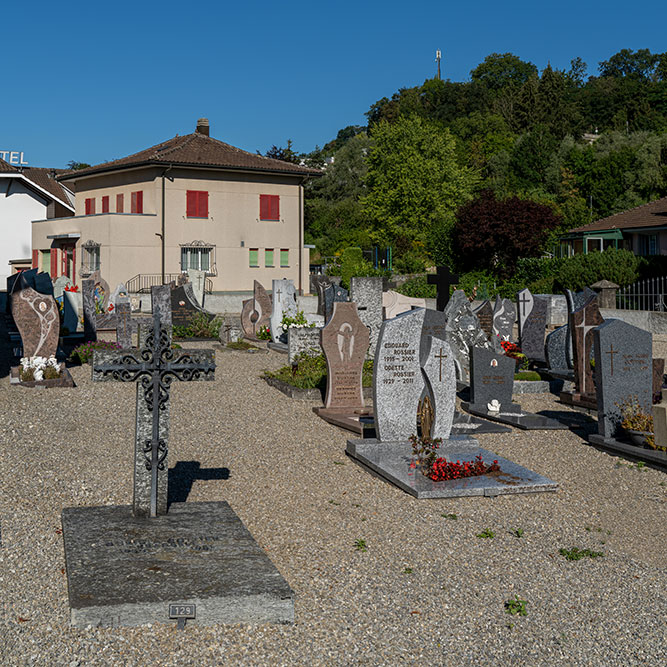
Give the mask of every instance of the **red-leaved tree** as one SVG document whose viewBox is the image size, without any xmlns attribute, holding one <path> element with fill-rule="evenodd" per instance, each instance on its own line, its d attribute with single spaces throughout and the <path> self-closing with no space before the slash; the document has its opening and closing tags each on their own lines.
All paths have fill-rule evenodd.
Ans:
<svg viewBox="0 0 667 667">
<path fill-rule="evenodd" d="M 487 270 L 500 277 L 509 277 L 514 273 L 518 259 L 540 256 L 551 232 L 558 227 L 561 221 L 548 206 L 513 197 L 499 201 L 491 190 L 484 190 L 478 198 L 458 210 L 452 234 L 452 250 L 458 268 L 462 271 Z"/>
</svg>

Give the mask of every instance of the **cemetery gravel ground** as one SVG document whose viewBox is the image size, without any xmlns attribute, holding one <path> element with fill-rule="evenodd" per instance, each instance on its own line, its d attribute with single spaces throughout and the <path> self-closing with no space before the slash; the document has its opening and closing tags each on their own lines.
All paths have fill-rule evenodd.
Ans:
<svg viewBox="0 0 667 667">
<path fill-rule="evenodd" d="M 227 500 L 296 592 L 294 626 L 188 626 L 184 633 L 165 623 L 135 628 L 70 629 L 60 516 L 63 507 L 128 504 L 132 496 L 131 461 L 134 424 L 134 386 L 90 382 L 90 367 L 72 368 L 75 389 L 29 390 L 8 385 L 6 362 L 0 374 L 1 545 L 0 550 L 0 665 L 367 664 L 582 664 L 603 665 L 664 664 L 666 645 L 665 555 L 667 475 L 655 469 L 617 466 L 620 459 L 586 445 L 578 434 L 564 430 L 480 436 L 481 445 L 559 482 L 558 493 L 445 500 L 417 500 L 365 472 L 344 455 L 347 435 L 311 413 L 312 403 L 291 400 L 259 379 L 262 369 L 283 365 L 284 355 L 218 354 L 215 383 L 174 384 L 169 462 L 198 461 L 202 468 L 228 469 L 228 479 L 195 479 L 187 501 Z M 566 561 L 557 551 L 562 548 L 589 548 L 606 554 L 594 560 Z M 563 409 L 545 394 L 519 398 L 528 410 Z M 516 595 L 527 602 L 527 617 L 505 614 L 504 602 Z M 367 552 L 354 550 L 358 539 L 366 540 Z M 494 539 L 476 537 L 487 528 L 495 533 Z"/>
</svg>

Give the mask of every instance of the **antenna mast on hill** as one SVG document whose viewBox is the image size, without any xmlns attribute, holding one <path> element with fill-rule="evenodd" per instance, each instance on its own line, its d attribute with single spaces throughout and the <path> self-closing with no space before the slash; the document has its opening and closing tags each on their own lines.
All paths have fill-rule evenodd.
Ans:
<svg viewBox="0 0 667 667">
<path fill-rule="evenodd" d="M 437 79 L 440 80 L 441 78 L 441 71 L 440 67 L 441 57 L 441 50 L 437 49 L 439 50 L 436 50 L 437 73 Z"/>
</svg>

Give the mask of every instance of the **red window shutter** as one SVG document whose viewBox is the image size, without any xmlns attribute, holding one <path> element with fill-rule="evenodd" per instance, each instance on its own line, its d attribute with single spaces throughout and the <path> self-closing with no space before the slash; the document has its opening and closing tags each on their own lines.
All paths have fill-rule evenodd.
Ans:
<svg viewBox="0 0 667 667">
<path fill-rule="evenodd" d="M 95 198 L 87 198 L 85 201 L 85 214 L 88 215 L 94 215 L 95 213 Z"/>
<path fill-rule="evenodd" d="M 125 212 L 124 211 L 124 195 L 122 194 L 117 194 L 116 201 L 116 212 L 121 213 Z"/>
<path fill-rule="evenodd" d="M 32 268 L 39 268 L 38 264 L 39 260 L 39 251 L 34 249 L 32 251 Z"/>
<path fill-rule="evenodd" d="M 279 196 L 275 195 L 276 196 L 271 196 L 271 213 L 270 220 L 279 220 Z"/>
<path fill-rule="evenodd" d="M 131 195 L 131 213 L 136 213 L 137 211 L 137 192 L 132 192 Z"/>
<path fill-rule="evenodd" d="M 58 249 L 56 248 L 50 248 L 50 260 L 51 267 L 50 274 L 52 279 L 55 279 L 58 275 L 57 269 Z"/>
<path fill-rule="evenodd" d="M 137 211 L 135 211 L 139 214 L 143 214 L 143 191 L 138 191 L 137 194 Z"/>
<path fill-rule="evenodd" d="M 197 191 L 186 191 L 186 217 L 197 217 Z"/>
<path fill-rule="evenodd" d="M 269 195 L 260 195 L 260 220 L 265 220 L 269 219 Z"/>
<path fill-rule="evenodd" d="M 199 217 L 208 218 L 208 197 L 209 193 L 206 191 L 199 191 L 198 213 Z"/>
<path fill-rule="evenodd" d="M 109 196 L 103 196 L 102 199 L 102 213 L 108 213 L 109 211 Z"/>
</svg>

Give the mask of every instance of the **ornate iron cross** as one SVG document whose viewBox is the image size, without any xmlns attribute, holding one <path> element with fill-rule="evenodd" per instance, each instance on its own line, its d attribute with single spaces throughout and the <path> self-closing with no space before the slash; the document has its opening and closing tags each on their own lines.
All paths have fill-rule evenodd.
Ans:
<svg viewBox="0 0 667 667">
<path fill-rule="evenodd" d="M 448 266 L 438 266 L 436 275 L 428 275 L 427 280 L 428 284 L 436 284 L 437 294 L 436 308 L 440 311 L 444 310 L 450 298 L 449 290 L 451 285 L 455 285 L 459 279 L 458 275 L 452 273 Z"/>
<path fill-rule="evenodd" d="M 169 413 L 169 389 L 173 380 L 188 381 L 209 381 L 214 379 L 214 352 L 210 350 L 174 350 L 171 346 L 171 326 L 165 326 L 161 323 L 159 313 L 155 312 L 143 346 L 139 349 L 125 349 L 118 351 L 96 351 L 94 356 L 93 381 L 110 381 L 137 382 L 137 409 L 135 454 L 134 515 L 149 515 L 153 517 L 166 512 L 166 466 Z M 146 502 L 146 480 L 142 480 L 141 468 L 150 473 L 150 507 Z M 158 472 L 164 472 L 161 494 L 158 498 Z"/>
</svg>

